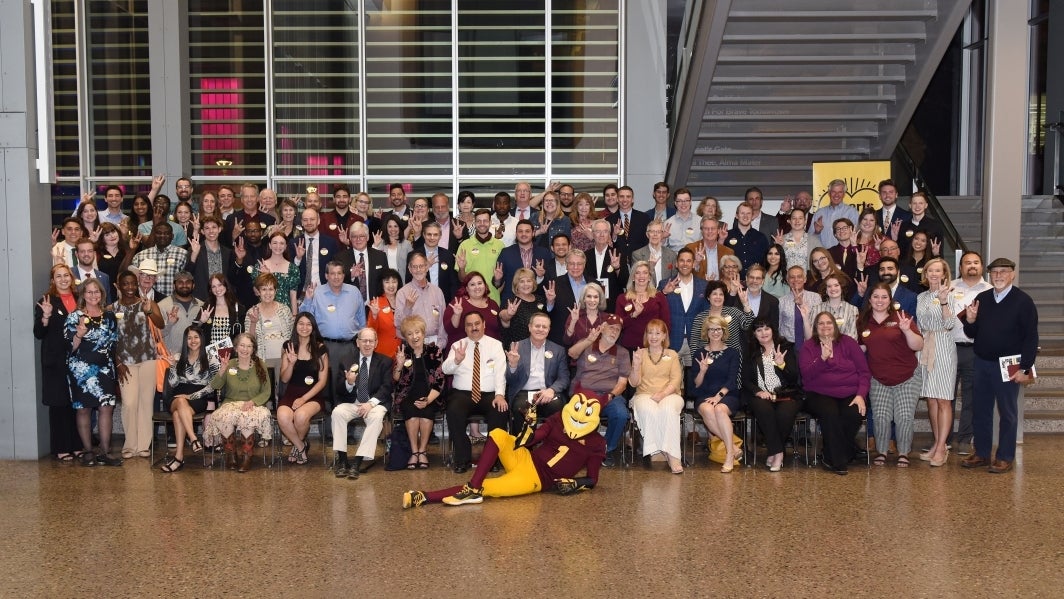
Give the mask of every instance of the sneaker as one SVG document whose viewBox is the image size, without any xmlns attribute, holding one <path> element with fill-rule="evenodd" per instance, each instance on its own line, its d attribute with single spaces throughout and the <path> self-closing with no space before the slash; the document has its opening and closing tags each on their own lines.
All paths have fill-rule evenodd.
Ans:
<svg viewBox="0 0 1064 599">
<path fill-rule="evenodd" d="M 418 507 L 426 503 L 427 499 L 425 495 L 422 491 L 412 490 L 404 492 L 402 505 L 403 509 Z"/>
<path fill-rule="evenodd" d="M 96 463 L 101 465 L 110 466 L 121 466 L 123 462 L 120 458 L 116 458 L 112 457 L 107 454 L 98 454 L 95 459 Z"/>
<path fill-rule="evenodd" d="M 483 497 L 480 489 L 475 489 L 466 484 L 459 492 L 452 496 L 447 497 L 442 500 L 446 505 L 456 506 L 466 504 L 477 504 L 482 503 Z"/>
<path fill-rule="evenodd" d="M 334 469 L 335 477 L 338 478 L 346 478 L 348 471 L 348 465 L 344 463 L 340 463 L 335 465 Z"/>
<path fill-rule="evenodd" d="M 610 468 L 616 466 L 616 458 L 615 456 L 616 450 L 607 452 L 602 464 L 603 467 Z"/>
</svg>

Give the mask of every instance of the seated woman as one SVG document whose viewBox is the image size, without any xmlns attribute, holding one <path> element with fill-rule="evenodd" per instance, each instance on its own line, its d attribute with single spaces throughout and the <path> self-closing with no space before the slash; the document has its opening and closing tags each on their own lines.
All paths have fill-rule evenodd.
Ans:
<svg viewBox="0 0 1064 599">
<path fill-rule="evenodd" d="M 866 403 L 871 383 L 871 374 L 864 354 L 856 341 L 842 334 L 832 314 L 823 310 L 815 316 L 813 327 L 814 335 L 805 341 L 799 351 L 799 365 L 806 397 L 805 409 L 819 420 L 824 438 L 824 468 L 839 475 L 848 474 L 848 464 L 856 454 L 857 447 L 854 440 L 866 410 Z"/>
<path fill-rule="evenodd" d="M 445 379 L 442 369 L 442 364 L 445 357 L 442 350 L 434 344 L 424 344 L 426 322 L 419 316 L 414 315 L 403 320 L 401 327 L 406 343 L 400 347 L 394 362 L 393 377 L 395 384 L 395 400 L 393 404 L 398 410 L 398 414 L 404 421 L 412 452 L 407 469 L 428 469 L 427 447 L 431 436 L 434 420 L 442 402 L 441 395 Z"/>
<path fill-rule="evenodd" d="M 708 431 L 722 440 L 725 444 L 727 456 L 721 470 L 722 474 L 732 472 L 735 461 L 740 460 L 742 456 L 741 450 L 736 450 L 733 440 L 733 428 L 731 417 L 740 408 L 740 399 L 736 391 L 739 369 L 739 351 L 725 343 L 729 336 L 729 324 L 722 316 L 712 315 L 704 319 L 701 332 L 702 348 L 695 354 L 695 362 L 698 366 L 694 381 L 693 393 L 695 405 Z"/>
<path fill-rule="evenodd" d="M 746 334 L 754 319 L 754 313 L 748 302 L 746 290 L 740 290 L 738 296 L 741 307 L 734 307 L 725 305 L 727 297 L 727 285 L 721 281 L 708 281 L 704 294 L 710 308 L 695 316 L 688 340 L 693 365 L 706 340 L 704 329 L 706 320 L 712 316 L 721 317 L 733 334 L 724 336 L 724 342 L 735 351 L 741 369 Z M 729 389 L 737 389 L 742 386 L 738 378 L 729 385 Z M 691 371 L 688 376 L 693 377 L 695 373 Z"/>
<path fill-rule="evenodd" d="M 571 346 L 588 337 L 593 329 L 601 323 L 601 319 L 606 309 L 606 299 L 604 289 L 597 283 L 592 282 L 587 284 L 581 292 L 576 305 L 568 309 L 570 314 L 567 319 L 564 334 L 564 345 Z"/>
<path fill-rule="evenodd" d="M 207 411 L 209 400 L 214 397 L 215 391 L 209 383 L 218 374 L 220 367 L 217 359 L 208 357 L 206 350 L 205 335 L 200 325 L 192 324 L 186 328 L 179 359 L 167 370 L 167 389 L 166 398 L 169 404 L 168 410 L 172 415 L 177 445 L 173 456 L 161 466 L 161 471 L 170 473 L 179 471 L 184 465 L 184 440 L 187 435 L 192 451 L 197 454 L 203 452 L 203 446 L 194 433 L 193 415 Z"/>
<path fill-rule="evenodd" d="M 682 370 L 678 354 L 668 347 L 668 330 L 665 321 L 654 319 L 645 325 L 644 346 L 633 353 L 629 383 L 637 389 L 630 402 L 635 419 L 643 438 L 643 464 L 649 468 L 651 455 L 663 452 L 673 474 L 684 473 L 680 457 L 680 443 L 681 425 L 679 417 L 684 407 L 682 395 Z"/>
<path fill-rule="evenodd" d="M 328 382 L 329 360 L 326 347 L 313 315 L 302 311 L 296 318 L 290 340 L 285 344 L 281 368 L 281 381 L 287 385 L 283 396 L 279 401 L 277 409 L 277 419 L 280 430 L 293 446 L 288 459 L 288 463 L 306 464 L 308 460 L 306 437 L 309 430 L 311 419 L 323 409 L 324 405 L 321 395 Z"/>
<path fill-rule="evenodd" d="M 223 355 L 218 374 L 210 381 L 211 388 L 222 391 L 223 403 L 204 422 L 204 442 L 213 447 L 223 442 L 227 466 L 237 465 L 240 472 L 246 472 L 250 467 L 257 432 L 265 440 L 272 440 L 272 424 L 270 412 L 265 406 L 271 395 L 270 380 L 264 363 L 256 355 L 256 345 L 254 339 L 244 332 L 236 336 L 234 348 L 236 359 Z M 235 448 L 238 439 L 242 445 L 238 453 Z M 235 437 L 239 431 L 240 438 Z"/>
<path fill-rule="evenodd" d="M 769 455 L 765 463 L 771 472 L 780 472 L 784 459 L 784 448 L 797 414 L 802 408 L 804 399 L 801 391 L 797 352 L 791 343 L 779 335 L 775 324 L 758 319 L 753 325 L 745 368 L 742 372 L 743 387 L 742 391 L 743 397 L 752 412 L 764 438 Z"/>
</svg>

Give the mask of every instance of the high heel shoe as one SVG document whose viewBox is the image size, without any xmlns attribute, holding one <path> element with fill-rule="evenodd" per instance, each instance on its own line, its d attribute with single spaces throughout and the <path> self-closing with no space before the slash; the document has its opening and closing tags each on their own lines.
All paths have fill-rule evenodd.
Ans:
<svg viewBox="0 0 1064 599">
<path fill-rule="evenodd" d="M 939 467 L 943 466 L 948 462 L 950 451 L 947 449 L 944 456 L 941 460 L 937 460 L 929 459 L 930 466 L 935 467 Z"/>
</svg>

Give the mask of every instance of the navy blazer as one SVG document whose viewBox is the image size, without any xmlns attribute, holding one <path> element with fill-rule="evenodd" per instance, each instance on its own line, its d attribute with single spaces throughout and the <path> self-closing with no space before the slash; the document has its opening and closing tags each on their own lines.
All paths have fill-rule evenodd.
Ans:
<svg viewBox="0 0 1064 599">
<path fill-rule="evenodd" d="M 503 284 L 499 286 L 501 297 L 500 306 L 505 306 L 506 300 L 513 297 L 512 284 L 513 278 L 517 270 L 523 267 L 519 246 L 516 243 L 505 248 L 501 251 L 497 262 L 501 264 L 503 269 Z M 541 259 L 545 265 L 554 259 L 553 253 L 546 248 L 533 244 L 533 267 Z"/>
<path fill-rule="evenodd" d="M 680 294 L 674 293 L 666 294 L 670 314 L 669 333 L 669 348 L 679 352 L 684 340 L 688 337 L 689 327 L 691 327 L 696 316 L 709 308 L 708 302 L 705 298 L 706 280 L 695 276 L 693 294 L 689 307 L 685 312 Z M 658 289 L 663 290 L 668 281 L 664 280 L 659 282 Z"/>
<path fill-rule="evenodd" d="M 622 252 L 622 261 L 626 261 L 635 250 L 648 245 L 649 241 L 646 232 L 652 219 L 645 212 L 633 209 L 630 216 L 629 233 L 626 237 L 622 234 L 617 236 L 614 245 Z M 611 224 L 611 234 L 616 223 L 623 221 L 619 210 L 607 216 L 605 220 Z"/>
<path fill-rule="evenodd" d="M 367 262 L 365 269 L 367 278 L 367 292 L 369 296 L 362 299 L 367 302 L 371 298 L 380 295 L 381 291 L 379 278 L 381 272 L 389 267 L 387 255 L 384 251 L 368 246 L 363 251 L 366 255 Z M 358 288 L 351 276 L 351 269 L 355 262 L 355 252 L 353 248 L 347 247 L 336 255 L 335 260 L 344 265 L 344 282 Z M 404 273 L 400 273 L 401 278 Z"/>
<path fill-rule="evenodd" d="M 299 263 L 300 283 L 300 289 L 304 289 L 309 282 L 307 278 L 307 261 L 311 259 L 318 259 L 319 268 L 319 281 L 315 281 L 320 285 L 326 284 L 326 266 L 328 262 L 336 259 L 341 250 L 339 242 L 319 231 L 318 238 L 314 248 L 315 257 L 311 257 L 308 253 Z M 296 245 L 300 239 L 304 239 L 305 235 L 293 238 L 289 245 L 290 256 L 296 256 Z"/>
<path fill-rule="evenodd" d="M 611 262 L 610 257 L 610 252 L 618 248 L 611 246 L 607 250 L 602 264 L 597 264 L 597 257 L 594 246 L 586 252 L 585 278 L 590 282 L 599 282 L 605 280 L 608 297 L 607 302 L 607 312 L 614 312 L 617 297 L 625 291 L 625 286 L 629 278 L 627 258 L 624 252 L 620 252 L 620 268 L 610 271 Z"/>
<path fill-rule="evenodd" d="M 562 346 L 553 342 L 548 339 L 545 343 L 545 355 L 544 374 L 545 384 L 555 392 L 556 397 L 561 398 L 564 404 L 570 381 L 570 376 L 566 351 Z M 520 358 L 517 370 L 512 370 L 506 364 L 506 376 L 507 400 L 512 406 L 528 380 L 531 367 L 531 340 L 527 338 L 521 341 L 517 342 Z M 546 353 L 550 353 L 550 357 L 546 357 Z"/>
<path fill-rule="evenodd" d="M 98 279 L 103 287 L 106 291 L 106 300 L 108 304 L 114 303 L 117 299 L 116 291 L 111 284 L 110 276 L 98 269 L 92 269 L 92 276 Z M 71 272 L 76 275 L 80 273 L 80 269 L 76 267 Z M 74 284 L 80 285 L 82 281 L 81 279 L 76 279 Z"/>
<path fill-rule="evenodd" d="M 375 352 L 370 359 L 369 368 L 368 392 L 370 397 L 379 400 L 380 405 L 391 411 L 393 395 L 393 382 L 392 373 L 393 359 L 383 354 Z M 347 391 L 345 374 L 352 364 L 336 364 L 334 370 L 336 377 L 334 387 L 335 392 L 334 405 L 342 403 L 352 403 L 356 401 L 357 391 L 357 378 L 355 387 L 349 392 Z M 356 355 L 356 360 L 360 361 L 362 357 L 360 351 Z"/>
<path fill-rule="evenodd" d="M 567 272 L 554 278 L 556 297 L 552 308 L 548 311 L 551 318 L 551 327 L 548 339 L 553 342 L 560 345 L 563 343 L 566 323 L 570 315 L 569 308 L 574 307 L 579 299 L 575 294 Z M 585 272 L 584 279 L 588 282 L 593 282 Z"/>
<path fill-rule="evenodd" d="M 904 228 L 905 223 L 911 223 L 912 214 L 896 204 L 892 216 L 892 221 L 889 223 L 885 221 L 884 214 L 882 207 L 876 212 L 876 215 L 878 224 L 883 231 L 885 235 L 889 236 L 891 224 L 895 221 L 901 221 Z"/>
</svg>

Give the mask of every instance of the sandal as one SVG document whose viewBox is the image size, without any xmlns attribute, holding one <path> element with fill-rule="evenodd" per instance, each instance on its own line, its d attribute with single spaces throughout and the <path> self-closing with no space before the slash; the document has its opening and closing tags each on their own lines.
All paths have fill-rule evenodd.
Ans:
<svg viewBox="0 0 1064 599">
<path fill-rule="evenodd" d="M 910 464 L 909 458 L 905 455 L 899 455 L 897 459 L 897 463 L 896 464 L 898 468 L 908 468 Z"/>
<path fill-rule="evenodd" d="M 69 463 L 74 461 L 76 456 L 72 453 L 62 453 L 56 455 L 56 459 L 61 462 L 65 463 Z"/>
<path fill-rule="evenodd" d="M 293 446 L 289 453 L 287 459 L 288 463 L 293 464 L 297 463 L 297 460 L 299 456 L 299 451 Z"/>
<path fill-rule="evenodd" d="M 201 442 L 198 438 L 194 438 L 191 443 L 191 449 L 194 453 L 198 454 L 203 452 L 203 446 Z"/>
<path fill-rule="evenodd" d="M 295 463 L 299 465 L 304 465 L 308 463 L 308 458 L 307 453 L 308 445 L 305 444 L 303 449 L 297 452 L 297 458 Z"/>
<path fill-rule="evenodd" d="M 873 460 L 873 465 L 878 466 L 885 466 L 886 460 L 886 454 L 878 453 Z"/>
<path fill-rule="evenodd" d="M 429 469 L 429 463 L 426 452 L 418 452 L 419 457 L 418 460 L 418 469 Z M 421 461 L 421 458 L 424 458 L 424 462 Z"/>
<path fill-rule="evenodd" d="M 171 458 L 170 460 L 163 464 L 160 468 L 161 471 L 167 473 L 173 473 L 178 471 L 182 469 L 184 465 L 184 461 L 175 458 Z"/>
<path fill-rule="evenodd" d="M 408 461 L 406 468 L 409 470 L 413 470 L 417 469 L 419 465 L 419 461 L 418 457 L 420 454 L 420 452 L 413 452 Z"/>
</svg>

